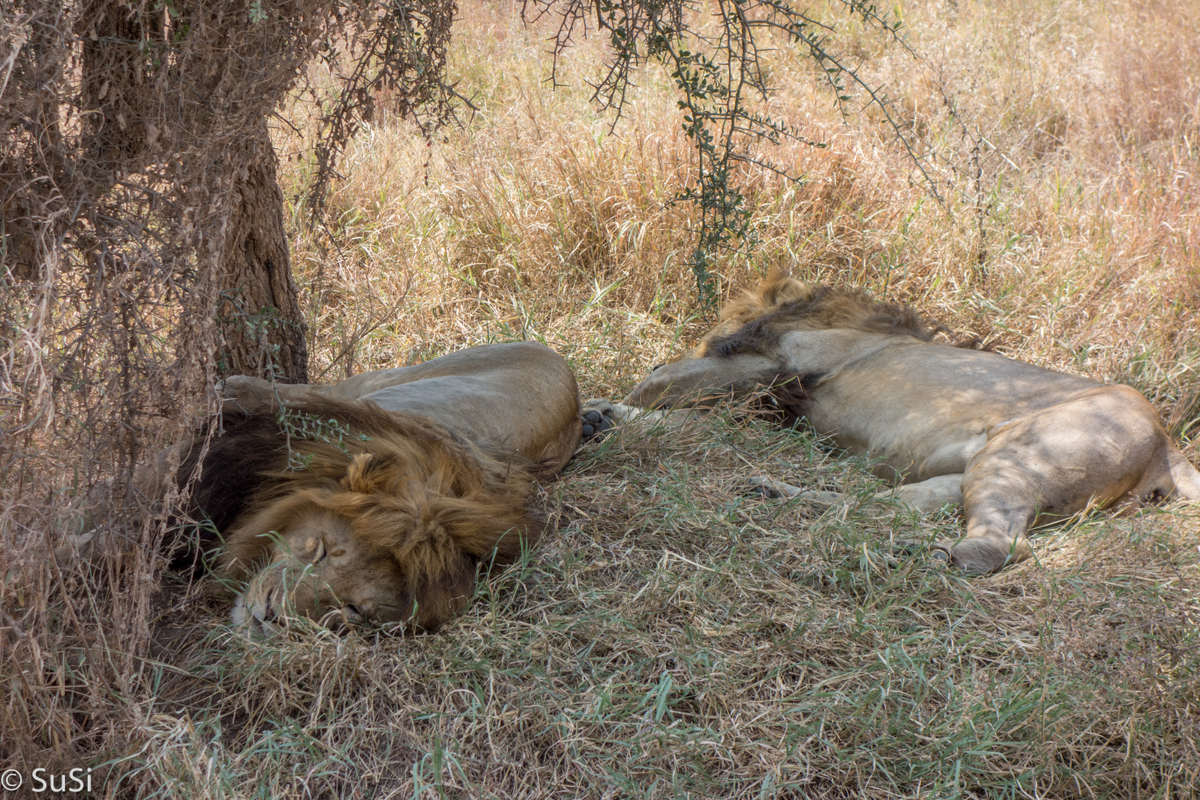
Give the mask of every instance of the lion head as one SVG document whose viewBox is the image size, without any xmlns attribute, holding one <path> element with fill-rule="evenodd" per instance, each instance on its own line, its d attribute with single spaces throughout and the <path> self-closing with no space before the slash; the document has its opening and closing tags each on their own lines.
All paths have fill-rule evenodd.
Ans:
<svg viewBox="0 0 1200 800">
<path fill-rule="evenodd" d="M 780 335 L 788 331 L 846 329 L 875 333 L 902 334 L 930 342 L 936 333 L 945 329 L 929 322 L 908 306 L 874 300 L 863 291 L 804 282 L 776 270 L 751 291 L 722 309 L 718 324 L 706 334 L 690 356 L 698 358 L 711 355 L 726 356 L 742 352 L 769 352 Z"/>
<path fill-rule="evenodd" d="M 404 624 L 409 628 L 430 630 L 452 617 L 470 597 L 479 567 L 512 560 L 541 531 L 526 509 L 535 466 L 511 454 L 488 453 L 425 416 L 384 410 L 370 403 L 317 398 L 275 409 L 225 409 L 224 433 L 203 456 L 202 476 L 193 493 L 198 510 L 222 532 L 226 546 L 221 571 L 247 585 L 235 608 L 235 618 L 269 630 L 288 616 Z M 204 448 L 195 446 L 190 457 L 194 464 Z"/>
</svg>

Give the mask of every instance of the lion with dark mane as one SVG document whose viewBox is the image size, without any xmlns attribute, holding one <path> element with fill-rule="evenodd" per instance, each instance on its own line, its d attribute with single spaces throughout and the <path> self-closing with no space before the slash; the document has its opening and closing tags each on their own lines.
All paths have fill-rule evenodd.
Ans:
<svg viewBox="0 0 1200 800">
<path fill-rule="evenodd" d="M 1038 521 L 1069 516 L 1090 506 L 1177 498 L 1200 500 L 1200 475 L 1173 444 L 1152 405 L 1136 390 L 1051 371 L 991 352 L 934 341 L 939 330 L 907 307 L 877 302 L 861 292 L 805 283 L 777 273 L 722 311 L 720 322 L 692 352 L 655 370 L 618 405 L 601 400 L 585 403 L 585 413 L 600 412 L 613 422 L 665 414 L 660 410 L 702 405 L 720 397 L 745 396 L 772 386 L 788 417 L 801 417 L 843 451 L 870 457 L 878 476 L 898 485 L 881 496 L 918 512 L 961 503 L 967 521 L 965 538 L 934 544 L 934 552 L 970 572 L 986 574 L 1032 554 L 1025 535 Z M 759 483 L 770 492 L 832 503 L 841 499 L 836 492 L 807 491 L 765 478 Z"/>
<path fill-rule="evenodd" d="M 256 378 L 234 377 L 223 382 L 222 433 L 206 445 L 200 436 L 138 471 L 134 483 L 150 497 L 164 496 L 174 471 L 182 482 L 199 472 L 191 491 L 192 516 L 210 521 L 225 543 L 219 571 L 248 584 L 235 606 L 234 618 L 268 630 L 288 615 L 403 624 L 409 629 L 433 630 L 457 613 L 471 596 L 478 569 L 509 562 L 541 535 L 541 525 L 528 508 L 535 478 L 557 475 L 578 446 L 581 425 L 577 385 L 567 362 L 547 348 L 530 342 L 473 347 L 417 365 L 360 374 L 333 386 L 273 384 Z M 76 538 L 75 547 L 92 556 L 112 549 L 113 543 L 94 533 Z"/>
</svg>

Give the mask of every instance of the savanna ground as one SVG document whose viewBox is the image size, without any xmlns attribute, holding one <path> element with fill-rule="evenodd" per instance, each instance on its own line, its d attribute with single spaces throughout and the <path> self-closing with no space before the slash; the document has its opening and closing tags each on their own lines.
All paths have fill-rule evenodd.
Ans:
<svg viewBox="0 0 1200 800">
<path fill-rule="evenodd" d="M 26 753 L 59 753 L 62 766 L 94 766 L 97 794 L 152 797 L 713 797 L 1197 797 L 1200 788 L 1200 509 L 1090 515 L 1039 533 L 1034 561 L 972 580 L 916 557 L 892 559 L 891 538 L 954 536 L 960 519 L 884 519 L 869 505 L 832 509 L 744 497 L 738 478 L 763 472 L 796 484 L 873 491 L 867 472 L 802 431 L 783 431 L 733 411 L 684 436 L 662 430 L 590 444 L 538 499 L 555 532 L 520 564 L 490 579 L 463 617 L 431 636 L 338 635 L 303 624 L 261 641 L 228 626 L 228 602 L 213 581 L 168 576 L 152 659 L 128 668 L 129 684 L 100 691 L 75 683 L 72 666 L 105 653 L 50 653 L 48 675 L 61 686 L 63 725 L 41 727 Z M 1129 383 L 1150 396 L 1194 463 L 1200 460 L 1200 72 L 1200 4 L 917 2 L 896 7 L 917 58 L 847 25 L 832 41 L 891 96 L 941 197 L 937 200 L 876 109 L 842 117 L 813 67 L 783 41 L 769 59 L 776 87 L 766 109 L 826 148 L 793 143 L 760 152 L 801 180 L 749 168 L 740 176 L 754 214 L 754 245 L 717 265 L 723 297 L 775 267 L 912 304 L 959 334 L 980 336 L 1012 356 L 1095 378 Z M 434 356 L 472 344 L 525 338 L 545 342 L 571 360 L 585 396 L 621 396 L 654 364 L 693 341 L 708 323 L 686 263 L 696 211 L 671 199 L 688 184 L 692 162 L 666 75 L 646 71 L 618 126 L 587 103 L 600 44 L 581 44 L 559 66 L 566 87 L 550 90 L 545 25 L 521 26 L 510 3 L 467 0 L 461 7 L 452 67 L 476 109 L 429 144 L 409 126 L 379 119 L 350 148 L 322 230 L 309 231 L 294 209 L 294 260 L 309 318 L 313 376 L 323 380 Z M 307 173 L 297 134 L 280 127 L 285 193 L 300 193 Z"/>
</svg>

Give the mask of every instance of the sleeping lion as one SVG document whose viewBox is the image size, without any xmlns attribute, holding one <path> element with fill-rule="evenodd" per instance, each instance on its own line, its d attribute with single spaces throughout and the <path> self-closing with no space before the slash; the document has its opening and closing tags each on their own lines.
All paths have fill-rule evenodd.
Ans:
<svg viewBox="0 0 1200 800">
<path fill-rule="evenodd" d="M 691 352 L 655 370 L 619 404 L 596 399 L 585 404 L 585 412 L 614 423 L 637 417 L 660 417 L 668 409 L 700 405 L 719 397 L 742 396 L 773 386 L 786 414 L 807 419 L 812 428 L 847 452 L 871 457 L 876 475 L 899 486 L 879 496 L 920 512 L 961 503 L 967 531 L 959 541 L 935 543 L 933 553 L 972 573 L 988 573 L 1031 555 L 1026 532 L 1039 521 L 1070 515 L 1093 505 L 1177 498 L 1200 500 L 1200 475 L 1171 442 L 1153 406 L 1136 390 L 1051 371 L 993 353 L 932 341 L 937 330 L 908 308 L 874 301 L 862 293 L 806 283 L 778 273 L 722 311 L 720 321 Z M 836 492 L 807 491 L 764 478 L 760 483 L 766 491 L 832 504 L 842 497 Z"/>
<path fill-rule="evenodd" d="M 528 509 L 534 478 L 557 475 L 579 445 L 581 425 L 578 391 L 572 371 L 561 357 L 538 343 L 513 343 L 473 347 L 414 366 L 364 373 L 330 386 L 273 384 L 256 378 L 233 377 L 223 383 L 222 432 L 205 447 L 200 436 L 136 472 L 135 486 L 148 497 L 162 497 L 170 487 L 170 461 L 178 460 L 180 482 L 200 470 L 191 490 L 191 516 L 210 521 L 225 545 L 218 570 L 247 584 L 235 604 L 234 619 L 268 631 L 288 616 L 404 624 L 408 630 L 432 630 L 452 617 L 470 599 L 479 567 L 510 561 L 539 538 L 541 526 Z M 73 543 L 86 557 L 112 550 L 112 544 L 87 533 Z"/>
</svg>

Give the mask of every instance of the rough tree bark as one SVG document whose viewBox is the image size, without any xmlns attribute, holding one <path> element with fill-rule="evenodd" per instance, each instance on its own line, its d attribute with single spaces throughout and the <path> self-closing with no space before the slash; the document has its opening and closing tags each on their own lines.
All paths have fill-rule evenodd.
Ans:
<svg viewBox="0 0 1200 800">
<path fill-rule="evenodd" d="M 291 382 L 307 383 L 306 327 L 299 304 L 297 288 L 292 277 L 284 220 L 282 192 L 277 182 L 276 161 L 265 118 L 253 137 L 231 157 L 235 190 L 227 232 L 220 317 L 225 346 L 220 365 L 224 373 L 273 377 Z"/>
<path fill-rule="evenodd" d="M 273 103 L 248 104 L 227 98 L 222 83 L 237 80 L 223 73 L 225 54 L 197 44 L 195 52 L 187 51 L 188 61 L 161 43 L 189 28 L 189 3 L 170 15 L 148 11 L 145 3 L 129 5 L 115 0 L 83 0 L 76 31 L 82 43 L 81 106 L 86 109 L 87 189 L 99 198 L 131 171 L 171 172 L 163 167 L 179 157 L 163 139 L 185 149 L 184 139 L 173 125 L 200 142 L 221 136 L 238 123 L 227 110 L 250 109 L 253 131 L 239 139 L 212 167 L 220 171 L 219 194 L 230 205 L 223 229 L 212 233 L 225 239 L 219 276 L 222 302 L 217 315 L 225 348 L 217 355 L 220 373 L 272 377 L 291 382 L 307 382 L 306 330 L 291 272 L 283 209 L 283 196 L 277 181 L 276 158 L 266 124 Z M 187 118 L 171 116 L 176 96 L 203 97 L 212 109 Z M 211 66 L 212 77 L 189 67 L 196 58 Z M 156 81 L 182 87 L 160 98 Z M 113 209 L 108 215 L 119 219 L 122 209 Z M 173 30 L 163 27 L 173 18 Z"/>
</svg>

